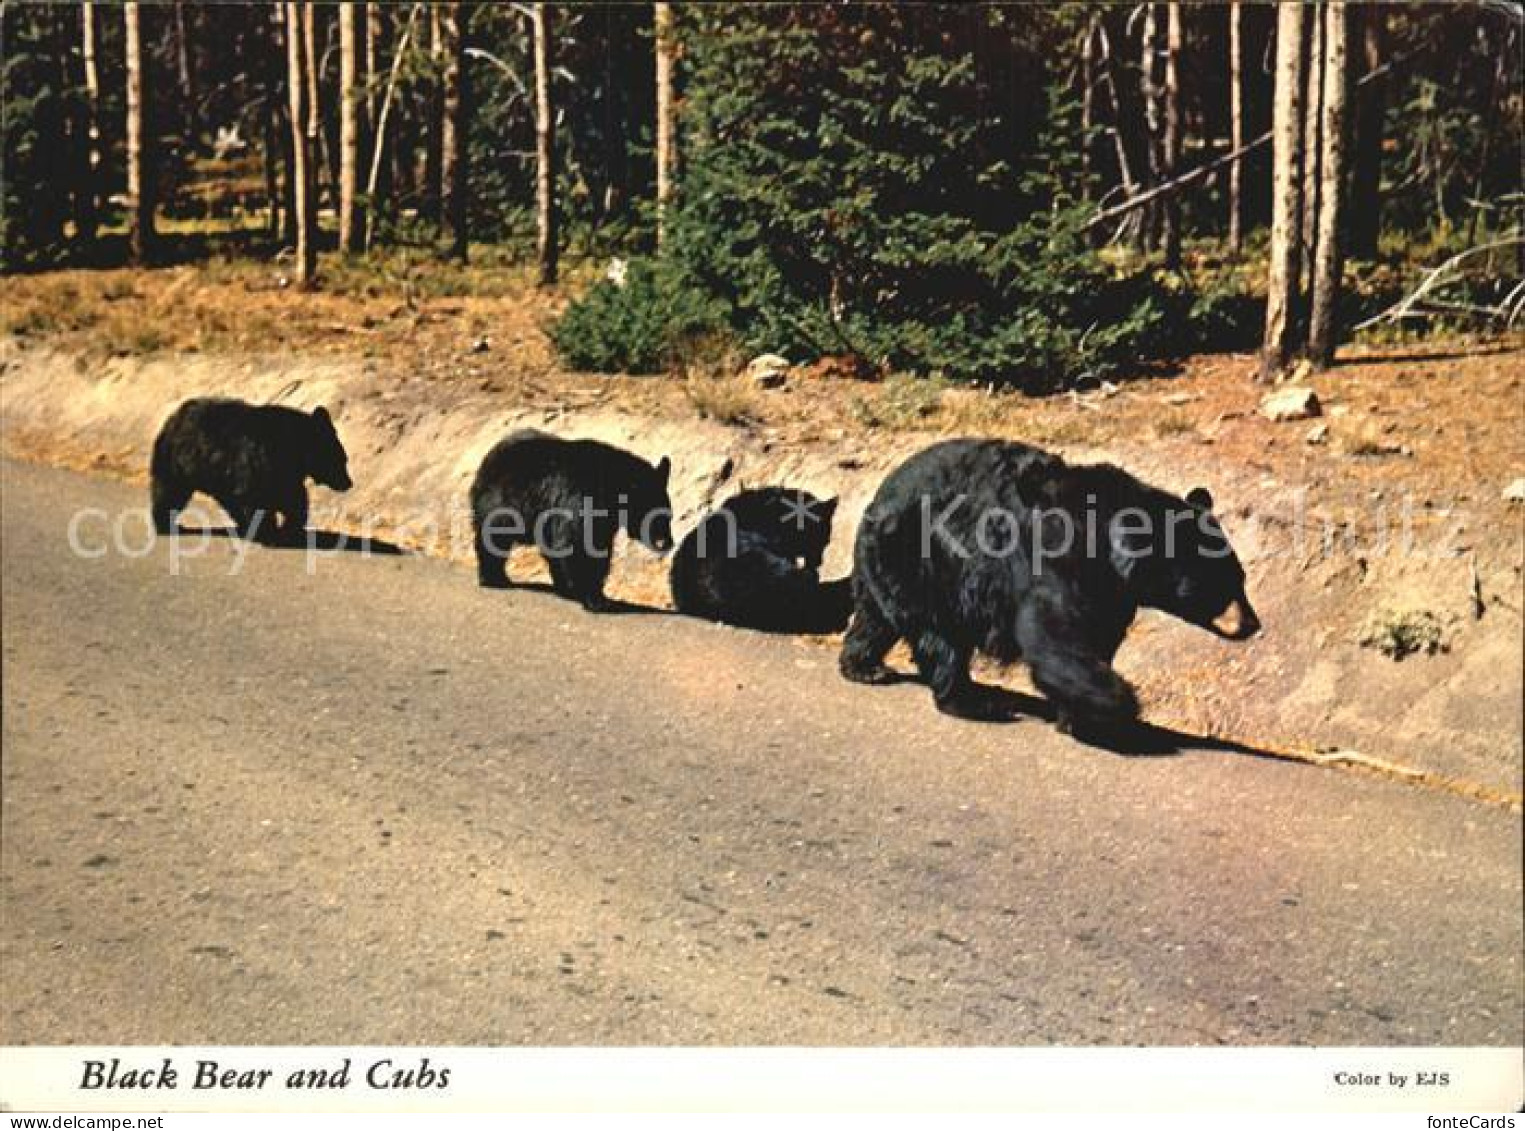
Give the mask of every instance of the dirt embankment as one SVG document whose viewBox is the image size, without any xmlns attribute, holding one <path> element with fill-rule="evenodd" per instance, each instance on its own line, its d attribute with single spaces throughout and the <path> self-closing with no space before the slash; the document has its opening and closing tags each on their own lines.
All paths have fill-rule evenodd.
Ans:
<svg viewBox="0 0 1525 1131">
<path fill-rule="evenodd" d="M 1151 718 L 1178 728 L 1278 748 L 1343 750 L 1440 778 L 1476 783 L 1492 796 L 1519 798 L 1521 768 L 1522 509 L 1501 498 L 1502 488 L 1522 473 L 1520 352 L 1373 360 L 1338 369 L 1315 381 L 1327 411 L 1323 420 L 1274 425 L 1254 413 L 1258 393 L 1242 379 L 1248 358 L 1198 359 L 1183 374 L 1075 398 L 1028 402 L 948 389 L 923 402 L 915 391 L 793 378 L 786 393 L 750 392 L 738 425 L 696 418 L 694 399 L 657 383 L 536 373 L 533 381 L 502 380 L 491 355 L 461 362 L 456 380 L 441 377 L 441 367 L 341 353 L 167 353 L 111 358 L 54 343 L 12 337 L 0 345 L 0 404 L 5 452 L 142 480 L 157 426 L 181 399 L 214 393 L 333 410 L 350 453 L 356 488 L 344 496 L 315 491 L 314 523 L 465 559 L 465 491 L 481 455 L 508 430 L 526 425 L 619 443 L 652 458 L 672 456 L 678 531 L 742 484 L 785 483 L 842 500 L 827 573 L 846 573 L 855 523 L 887 469 L 943 434 L 978 432 L 1032 440 L 1077 459 L 1109 458 L 1176 492 L 1208 484 L 1243 559 L 1266 632 L 1237 646 L 1151 612 L 1141 616 L 1118 665 L 1140 687 Z M 620 560 L 610 589 L 618 596 L 655 605 L 667 601 L 663 564 L 635 549 Z"/>
</svg>

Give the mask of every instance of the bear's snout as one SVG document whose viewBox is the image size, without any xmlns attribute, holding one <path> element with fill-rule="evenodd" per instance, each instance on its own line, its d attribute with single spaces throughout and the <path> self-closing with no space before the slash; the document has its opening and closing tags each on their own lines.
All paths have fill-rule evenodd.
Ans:
<svg viewBox="0 0 1525 1131">
<path fill-rule="evenodd" d="M 1226 639 L 1238 641 L 1249 639 L 1261 629 L 1261 623 L 1246 596 L 1241 595 L 1232 601 L 1224 611 L 1211 621 L 1211 629 L 1218 635 Z"/>
</svg>

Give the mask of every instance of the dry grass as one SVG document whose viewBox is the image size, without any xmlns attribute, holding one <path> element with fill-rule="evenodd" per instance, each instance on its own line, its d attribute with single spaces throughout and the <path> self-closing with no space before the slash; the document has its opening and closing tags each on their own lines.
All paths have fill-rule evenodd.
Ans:
<svg viewBox="0 0 1525 1131">
<path fill-rule="evenodd" d="M 1176 412 L 1171 412 L 1163 415 L 1153 423 L 1153 431 L 1156 438 L 1165 439 L 1195 434 L 1197 430 L 1196 424 L 1183 414 Z"/>
<path fill-rule="evenodd" d="M 768 428 L 780 443 L 828 443 L 867 453 L 885 433 L 990 435 L 1056 448 L 1101 452 L 1148 472 L 1169 438 L 1210 440 L 1212 460 L 1311 486 L 1328 506 L 1357 505 L 1374 491 L 1491 500 L 1518 474 L 1518 437 L 1525 420 L 1519 348 L 1380 351 L 1351 347 L 1334 370 L 1309 380 L 1339 415 L 1328 445 L 1309 446 L 1302 430 L 1267 422 L 1255 412 L 1261 390 L 1250 380 L 1255 360 L 1246 354 L 1191 358 L 1180 371 L 1123 382 L 1109 395 L 1029 397 L 898 375 L 879 385 L 799 374 L 780 390 L 766 391 L 738 376 L 747 360 L 722 340 L 693 342 L 670 379 L 569 373 L 559 366 L 544 329 L 599 264 L 569 262 L 565 286 L 543 291 L 510 251 L 473 247 L 473 264 L 463 267 L 437 262 L 420 248 L 346 261 L 327 253 L 320 260 L 320 289 L 305 295 L 290 286 L 288 262 L 219 256 L 193 267 L 64 271 L 7 277 L 0 330 L 16 339 L 89 356 L 180 351 L 266 356 L 281 352 L 362 360 L 412 380 L 463 382 L 521 404 L 564 405 L 569 392 L 611 400 L 630 412 L 675 420 L 699 416 L 729 425 Z"/>
<path fill-rule="evenodd" d="M 725 425 L 744 426 L 760 422 L 763 415 L 760 393 L 752 382 L 743 375 L 700 374 L 687 376 L 683 382 L 684 396 L 702 419 L 709 419 Z"/>
</svg>

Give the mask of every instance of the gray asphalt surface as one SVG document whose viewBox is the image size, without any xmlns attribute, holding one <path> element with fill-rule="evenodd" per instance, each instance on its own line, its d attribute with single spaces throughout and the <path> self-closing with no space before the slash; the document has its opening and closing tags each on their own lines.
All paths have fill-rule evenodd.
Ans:
<svg viewBox="0 0 1525 1131">
<path fill-rule="evenodd" d="M 413 557 L 328 556 L 308 575 L 301 552 L 251 549 L 234 577 L 235 545 L 223 539 L 176 577 L 162 544 L 145 556 L 74 557 L 65 530 L 79 507 L 141 507 L 145 492 L 75 474 L 3 464 L 3 808 L 0 813 L 4 1043 L 847 1044 L 1520 1044 L 1522 1036 L 1520 816 L 1405 785 L 1217 749 L 1132 757 L 1076 744 L 1037 719 L 986 725 L 939 717 L 922 687 L 861 688 L 838 679 L 831 650 L 657 615 L 591 616 L 540 591 L 479 592 L 467 570 Z"/>
</svg>

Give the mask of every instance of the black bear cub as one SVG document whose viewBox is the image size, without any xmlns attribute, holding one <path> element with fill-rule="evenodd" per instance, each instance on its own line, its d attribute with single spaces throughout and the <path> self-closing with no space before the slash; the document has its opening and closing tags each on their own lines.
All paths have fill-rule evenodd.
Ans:
<svg viewBox="0 0 1525 1131">
<path fill-rule="evenodd" d="M 536 545 L 549 566 L 554 590 L 596 612 L 612 608 L 603 591 L 610 570 L 612 546 L 620 528 L 652 549 L 662 553 L 672 549 L 671 507 L 666 488 L 672 466 L 666 456 L 655 466 L 626 451 L 592 440 L 567 440 L 527 428 L 509 435 L 486 453 L 470 491 L 479 584 L 490 589 L 508 587 L 507 562 L 510 549 L 519 544 Z"/>
<path fill-rule="evenodd" d="M 310 413 L 283 406 L 255 405 L 229 398 L 197 398 L 186 401 L 166 420 L 156 439 L 151 458 L 151 508 L 156 531 L 171 534 L 177 514 L 197 490 L 211 497 L 226 511 L 242 536 L 268 542 L 293 542 L 302 539 L 308 517 L 307 479 L 341 492 L 353 486 L 347 470 L 347 456 L 327 409 L 320 407 Z"/>
<path fill-rule="evenodd" d="M 742 491 L 707 516 L 680 544 L 669 576 L 675 607 L 682 613 L 732 625 L 774 632 L 829 633 L 845 628 L 850 608 L 850 594 L 847 582 L 820 583 L 819 567 L 830 537 L 837 500 L 823 501 L 803 491 L 778 486 Z"/>
<path fill-rule="evenodd" d="M 887 477 L 863 518 L 855 545 L 853 618 L 839 658 L 843 676 L 864 683 L 890 678 L 882 659 L 896 641 L 905 638 L 939 708 L 951 714 L 976 713 L 968 663 L 977 650 L 1005 663 L 1024 659 L 1038 688 L 1054 704 L 1061 729 L 1113 728 L 1137 718 L 1138 703 L 1133 691 L 1110 665 L 1139 607 L 1155 607 L 1230 639 L 1246 639 L 1261 627 L 1245 594 L 1245 573 L 1213 514 L 1211 495 L 1199 487 L 1182 499 L 1141 482 L 1112 465 L 1071 466 L 1058 457 L 1023 444 L 967 439 L 942 442 L 913 456 Z"/>
</svg>

